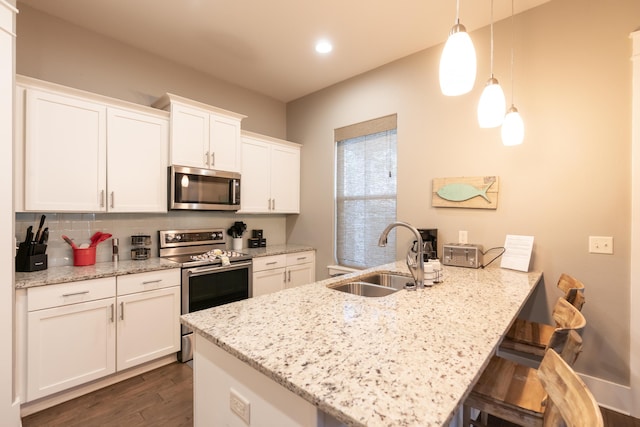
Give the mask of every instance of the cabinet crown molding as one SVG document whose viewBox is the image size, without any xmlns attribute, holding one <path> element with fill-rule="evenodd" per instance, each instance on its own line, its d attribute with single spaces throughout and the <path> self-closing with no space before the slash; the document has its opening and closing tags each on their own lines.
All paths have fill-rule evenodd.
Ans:
<svg viewBox="0 0 640 427">
<path fill-rule="evenodd" d="M 222 115 L 241 120 L 248 116 L 221 108 L 213 106 L 194 100 L 170 93 L 166 93 L 152 103 L 152 107 L 164 110 L 168 110 L 173 102 L 209 111 L 213 113 Z"/>
<path fill-rule="evenodd" d="M 48 92 L 61 93 L 67 95 L 74 96 L 100 103 L 106 104 L 109 106 L 123 108 L 163 118 L 169 118 L 169 112 L 160 110 L 147 106 L 115 98 L 110 97 L 79 89 L 22 75 L 16 74 L 16 85 Z"/>
</svg>

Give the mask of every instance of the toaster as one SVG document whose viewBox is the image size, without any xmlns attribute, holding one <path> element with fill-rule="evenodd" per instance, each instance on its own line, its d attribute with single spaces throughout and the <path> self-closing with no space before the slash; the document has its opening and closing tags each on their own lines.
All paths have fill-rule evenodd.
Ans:
<svg viewBox="0 0 640 427">
<path fill-rule="evenodd" d="M 482 246 L 477 244 L 444 244 L 443 246 L 442 261 L 443 265 L 474 268 L 481 268 L 483 261 L 483 257 Z"/>
</svg>

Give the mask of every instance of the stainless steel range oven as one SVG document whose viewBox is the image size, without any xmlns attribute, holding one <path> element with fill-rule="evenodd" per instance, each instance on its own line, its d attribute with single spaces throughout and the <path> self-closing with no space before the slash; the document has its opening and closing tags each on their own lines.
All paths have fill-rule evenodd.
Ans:
<svg viewBox="0 0 640 427">
<path fill-rule="evenodd" d="M 185 314 L 252 297 L 252 265 L 251 256 L 244 253 L 226 250 L 226 242 L 224 229 L 210 229 L 184 230 L 175 230 L 159 231 L 159 256 L 182 264 L 181 314 Z M 186 327 L 182 325 L 182 340 L 179 358 L 183 363 L 192 359 L 192 332 Z"/>
</svg>

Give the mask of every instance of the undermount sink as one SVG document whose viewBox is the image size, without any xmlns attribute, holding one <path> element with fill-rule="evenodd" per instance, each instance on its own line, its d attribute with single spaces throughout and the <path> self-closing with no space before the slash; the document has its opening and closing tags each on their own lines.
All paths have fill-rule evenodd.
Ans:
<svg viewBox="0 0 640 427">
<path fill-rule="evenodd" d="M 327 285 L 328 288 L 344 292 L 367 297 L 382 297 L 396 292 L 405 288 L 406 282 L 413 282 L 413 278 L 409 276 L 389 273 L 381 273 L 377 272 L 357 277 L 351 282 L 337 284 Z"/>
</svg>

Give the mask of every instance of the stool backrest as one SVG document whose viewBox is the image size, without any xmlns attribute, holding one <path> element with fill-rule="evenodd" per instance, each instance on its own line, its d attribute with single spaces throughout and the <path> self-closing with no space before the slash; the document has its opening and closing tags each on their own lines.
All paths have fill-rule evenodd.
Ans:
<svg viewBox="0 0 640 427">
<path fill-rule="evenodd" d="M 585 302 L 584 293 L 584 289 L 585 287 L 583 283 L 577 279 L 567 274 L 563 273 L 560 277 L 558 281 L 557 287 L 564 293 L 566 299 L 577 308 L 581 310 Z"/>
<path fill-rule="evenodd" d="M 586 324 L 586 320 L 579 310 L 564 298 L 559 298 L 555 304 L 552 316 L 556 324 L 556 328 L 549 341 L 547 348 L 551 348 L 561 354 L 566 344 L 569 332 L 574 331 L 581 336 Z"/>
<path fill-rule="evenodd" d="M 568 364 L 552 349 L 548 349 L 538 369 L 538 375 L 548 397 L 545 409 L 543 425 L 549 427 L 584 426 L 595 427 L 603 427 L 603 419 L 598 404 L 584 383 Z"/>
</svg>

